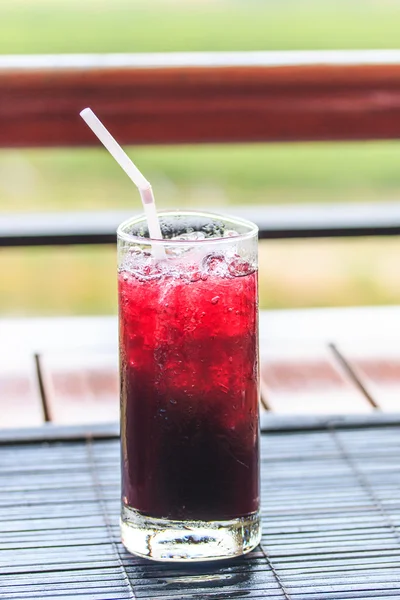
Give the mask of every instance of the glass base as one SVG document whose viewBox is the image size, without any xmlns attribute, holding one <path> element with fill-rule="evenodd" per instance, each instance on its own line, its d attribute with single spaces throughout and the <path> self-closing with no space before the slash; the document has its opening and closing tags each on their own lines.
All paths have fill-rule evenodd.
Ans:
<svg viewBox="0 0 400 600">
<path fill-rule="evenodd" d="M 155 560 L 176 562 L 220 560 L 242 555 L 250 551 L 259 544 L 261 536 L 261 526 L 259 513 L 253 513 L 244 517 L 223 521 L 178 521 L 144 516 L 137 510 L 123 506 L 121 517 L 121 532 L 122 542 L 127 550 L 133 554 Z"/>
</svg>

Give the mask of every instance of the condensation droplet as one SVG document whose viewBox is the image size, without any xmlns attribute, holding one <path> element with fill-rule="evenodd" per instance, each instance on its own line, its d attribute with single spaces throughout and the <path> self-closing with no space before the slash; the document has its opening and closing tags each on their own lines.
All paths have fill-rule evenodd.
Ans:
<svg viewBox="0 0 400 600">
<path fill-rule="evenodd" d="M 211 303 L 215 305 L 216 304 L 217 304 L 219 300 L 219 296 L 215 296 L 215 297 L 211 299 Z"/>
</svg>

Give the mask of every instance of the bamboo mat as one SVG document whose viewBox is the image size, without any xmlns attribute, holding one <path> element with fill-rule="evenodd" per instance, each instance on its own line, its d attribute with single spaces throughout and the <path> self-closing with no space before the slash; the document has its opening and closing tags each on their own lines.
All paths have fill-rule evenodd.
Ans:
<svg viewBox="0 0 400 600">
<path fill-rule="evenodd" d="M 119 443 L 113 428 L 98 430 L 98 437 L 83 436 L 80 429 L 67 428 L 44 433 L 26 434 L 16 441 L 9 435 L 0 440 L 0 599 L 28 599 L 36 598 L 114 600 L 129 598 L 198 599 L 259 598 L 309 600 L 326 600 L 400 598 L 400 425 L 374 426 L 368 419 L 365 426 L 338 428 L 314 424 L 314 430 L 288 426 L 284 428 L 273 427 L 262 434 L 262 499 L 263 533 L 261 546 L 245 557 L 228 562 L 174 566 L 142 560 L 129 555 L 119 542 Z"/>
</svg>

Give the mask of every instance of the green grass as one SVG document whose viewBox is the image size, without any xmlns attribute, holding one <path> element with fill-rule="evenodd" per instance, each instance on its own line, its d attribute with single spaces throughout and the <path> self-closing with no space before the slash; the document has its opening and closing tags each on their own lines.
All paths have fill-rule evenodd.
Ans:
<svg viewBox="0 0 400 600">
<path fill-rule="evenodd" d="M 0 54 L 47 53 L 319 49 L 394 48 L 399 47 L 400 0 L 170 0 L 68 0 L 0 0 Z M 129 148 L 129 152 L 153 183 L 159 207 L 222 207 L 237 204 L 396 200 L 400 195 L 400 144 L 395 142 L 344 144 L 293 144 L 149 148 L 145 147 Z M 261 305 L 275 307 L 338 304 L 399 302 L 398 269 L 392 268 L 398 245 L 367 242 L 330 242 L 271 244 L 262 245 Z M 102 148 L 90 150 L 0 150 L 0 211 L 88 210 L 138 207 L 138 195 L 127 177 Z M 108 248 L 5 250 L 0 254 L 0 312 L 14 314 L 111 312 L 115 310 L 114 253 Z M 328 262 L 318 271 L 321 256 Z M 54 282 L 49 291 L 49 272 Z M 318 276 L 308 278 L 309 271 Z"/>
<path fill-rule="evenodd" d="M 398 1 L 304 0 L 233 0 L 205 2 L 191 0 L 176 2 L 122 0 L 73 2 L 62 0 L 32 1 L 2 0 L 0 11 L 0 53 L 131 52 L 221 50 L 331 49 L 338 48 L 396 48 L 399 43 L 400 6 Z"/>
<path fill-rule="evenodd" d="M 397 141 L 347 144 L 294 144 L 149 148 L 145 147 L 129 148 L 129 153 L 152 182 L 160 207 L 207 206 L 237 204 L 319 202 L 341 202 L 397 199 L 400 195 L 400 145 Z M 82 210 L 127 208 L 140 206 L 137 192 L 127 177 L 105 150 L 100 149 L 0 151 L 0 210 L 26 211 L 47 210 Z"/>
</svg>

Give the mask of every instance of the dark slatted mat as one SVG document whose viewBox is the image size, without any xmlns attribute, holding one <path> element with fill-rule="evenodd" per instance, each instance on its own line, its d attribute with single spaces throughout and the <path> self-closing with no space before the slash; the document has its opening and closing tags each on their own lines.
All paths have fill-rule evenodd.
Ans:
<svg viewBox="0 0 400 600">
<path fill-rule="evenodd" d="M 119 502 L 119 446 L 116 437 L 87 440 L 56 440 L 4 443 L 0 448 L 0 599 L 31 599 L 35 598 L 113 600 L 129 598 L 200 599 L 255 598 L 321 600 L 400 598 L 400 426 L 387 426 L 336 430 L 329 428 L 318 431 L 274 430 L 262 435 L 262 509 L 264 524 L 262 546 L 246 557 L 231 562 L 186 566 L 168 566 L 135 558 L 126 553 L 119 542 L 118 522 Z"/>
</svg>

